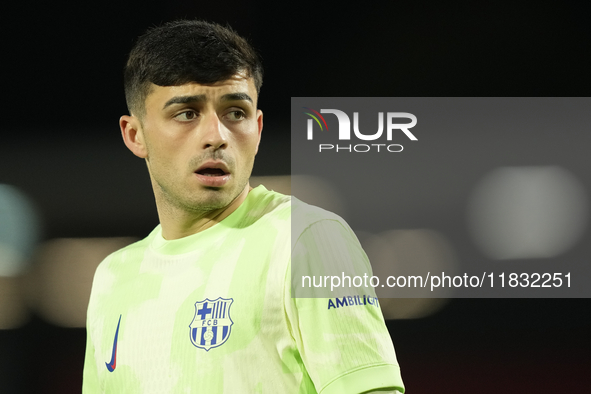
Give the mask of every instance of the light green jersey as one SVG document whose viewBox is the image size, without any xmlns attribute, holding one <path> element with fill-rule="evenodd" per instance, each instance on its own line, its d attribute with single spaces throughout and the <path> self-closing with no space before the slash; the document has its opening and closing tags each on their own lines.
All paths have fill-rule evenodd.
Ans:
<svg viewBox="0 0 591 394">
<path fill-rule="evenodd" d="M 112 254 L 99 265 L 94 278 L 87 319 L 87 342 L 83 389 L 84 394 L 99 393 L 358 393 L 382 387 L 404 389 L 393 346 L 375 298 L 291 298 L 291 256 L 293 250 L 300 250 L 293 257 L 311 260 L 327 257 L 321 246 L 312 243 L 338 238 L 335 244 L 353 245 L 363 258 L 359 262 L 365 269 L 368 261 L 353 233 L 338 216 L 259 186 L 251 191 L 239 208 L 221 222 L 206 230 L 178 240 L 163 240 L 160 225 L 145 239 Z M 291 223 L 292 208 L 310 218 L 308 224 L 292 231 Z"/>
</svg>

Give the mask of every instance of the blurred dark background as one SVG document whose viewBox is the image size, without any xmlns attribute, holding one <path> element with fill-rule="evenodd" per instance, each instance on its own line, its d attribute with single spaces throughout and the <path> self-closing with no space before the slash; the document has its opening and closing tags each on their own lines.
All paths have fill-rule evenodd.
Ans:
<svg viewBox="0 0 591 394">
<path fill-rule="evenodd" d="M 149 27 L 178 18 L 201 18 L 229 25 L 251 41 L 261 54 L 266 71 L 259 104 L 265 115 L 263 141 L 255 169 L 256 176 L 289 175 L 290 98 L 300 96 L 588 96 L 591 89 L 589 40 L 591 33 L 586 15 L 575 2 L 443 3 L 432 6 L 418 2 L 336 4 L 260 2 L 211 2 L 177 1 L 158 3 L 124 1 L 113 4 L 70 2 L 11 2 L 2 5 L 2 120 L 0 124 L 0 183 L 14 186 L 29 199 L 40 221 L 39 231 L 29 238 L 41 246 L 22 253 L 21 260 L 31 265 L 0 278 L 0 378 L 0 393 L 73 393 L 80 392 L 85 342 L 84 321 L 66 314 L 82 316 L 92 275 L 95 258 L 76 265 L 77 250 L 92 250 L 95 257 L 117 245 L 145 236 L 158 222 L 145 164 L 127 151 L 120 139 L 118 120 L 126 111 L 122 85 L 122 68 L 133 41 Z M 471 393 L 589 392 L 591 303 L 588 299 L 453 299 L 433 314 L 420 318 L 388 321 L 409 394 L 444 392 Z M 75 262 L 52 271 L 46 260 L 47 250 L 53 251 L 54 260 Z M 58 293 L 64 287 L 56 276 L 81 285 L 70 293 Z"/>
</svg>

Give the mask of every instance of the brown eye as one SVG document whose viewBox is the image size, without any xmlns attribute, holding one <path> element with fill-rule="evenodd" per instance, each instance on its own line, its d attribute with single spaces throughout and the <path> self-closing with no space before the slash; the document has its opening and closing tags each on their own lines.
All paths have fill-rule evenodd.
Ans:
<svg viewBox="0 0 591 394">
<path fill-rule="evenodd" d="M 236 121 L 241 120 L 245 118 L 245 113 L 242 111 L 238 111 L 232 111 L 228 113 L 229 120 Z"/>
<path fill-rule="evenodd" d="M 190 120 L 195 119 L 196 115 L 195 112 L 191 111 L 187 111 L 183 113 L 185 119 Z"/>
<path fill-rule="evenodd" d="M 189 121 L 194 120 L 197 116 L 197 114 L 193 111 L 185 111 L 175 116 L 176 119 L 180 121 Z"/>
</svg>

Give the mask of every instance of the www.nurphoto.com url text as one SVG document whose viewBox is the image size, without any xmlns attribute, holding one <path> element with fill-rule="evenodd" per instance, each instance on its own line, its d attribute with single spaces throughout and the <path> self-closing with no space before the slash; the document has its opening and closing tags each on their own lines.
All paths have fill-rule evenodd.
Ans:
<svg viewBox="0 0 591 394">
<path fill-rule="evenodd" d="M 469 287 L 476 288 L 485 286 L 490 288 L 499 287 L 546 288 L 571 287 L 571 273 L 489 273 L 485 272 L 480 276 L 466 274 L 453 276 L 443 273 L 433 275 L 429 272 L 425 275 L 387 276 L 385 283 L 380 283 L 380 278 L 376 276 L 369 276 L 365 274 L 361 276 L 349 276 L 344 273 L 340 276 L 302 276 L 302 288 L 321 287 L 335 289 L 357 287 L 374 287 L 428 288 L 432 291 L 438 288 L 450 288 Z"/>
</svg>

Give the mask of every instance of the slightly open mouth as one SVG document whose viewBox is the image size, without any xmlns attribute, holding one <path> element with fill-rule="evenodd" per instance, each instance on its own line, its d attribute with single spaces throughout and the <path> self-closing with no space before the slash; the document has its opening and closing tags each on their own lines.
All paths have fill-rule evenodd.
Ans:
<svg viewBox="0 0 591 394">
<path fill-rule="evenodd" d="M 200 170 L 196 171 L 197 174 L 205 176 L 214 177 L 227 175 L 227 174 L 224 170 L 217 168 L 205 168 Z"/>
</svg>

